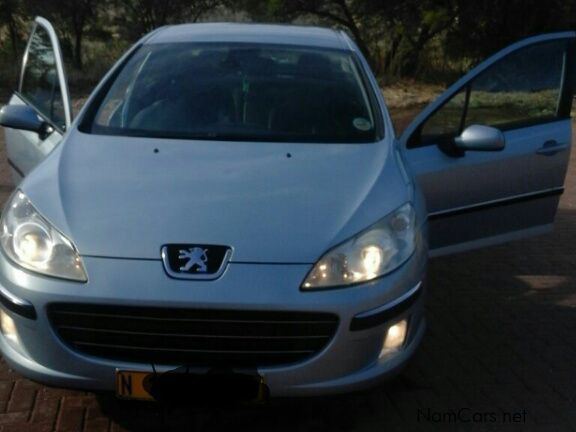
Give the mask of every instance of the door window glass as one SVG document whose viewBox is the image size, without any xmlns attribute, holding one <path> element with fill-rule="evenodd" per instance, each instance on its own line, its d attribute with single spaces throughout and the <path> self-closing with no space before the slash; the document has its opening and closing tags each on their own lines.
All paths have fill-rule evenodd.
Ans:
<svg viewBox="0 0 576 432">
<path fill-rule="evenodd" d="M 474 124 L 486 125 L 506 129 L 555 120 L 563 115 L 559 110 L 563 89 L 563 85 L 566 62 L 566 41 L 560 40 L 530 46 L 516 51 L 505 57 L 480 74 L 425 121 L 416 140 L 411 140 L 410 145 L 415 146 L 437 143 L 439 138 L 452 138 L 458 136 L 465 127 Z"/>
<path fill-rule="evenodd" d="M 56 63 L 56 57 L 52 43 L 49 34 L 42 26 L 38 25 L 35 29 L 30 40 L 27 59 L 24 69 L 20 88 L 20 92 L 29 103 L 57 126 L 63 129 L 65 128 L 65 122 L 64 103 L 60 85 Z"/>
<path fill-rule="evenodd" d="M 433 140 L 441 139 L 446 136 L 457 136 L 462 126 L 462 124 L 466 102 L 466 89 L 463 89 L 454 96 L 439 110 L 429 118 L 423 126 L 422 130 L 422 134 L 428 141 Z"/>
<path fill-rule="evenodd" d="M 542 120 L 554 119 L 557 114 L 562 86 L 566 43 L 555 41 L 525 48 L 508 56 L 475 79 L 471 85 L 471 90 L 465 125 L 478 124 L 497 126 L 526 123 Z"/>
</svg>

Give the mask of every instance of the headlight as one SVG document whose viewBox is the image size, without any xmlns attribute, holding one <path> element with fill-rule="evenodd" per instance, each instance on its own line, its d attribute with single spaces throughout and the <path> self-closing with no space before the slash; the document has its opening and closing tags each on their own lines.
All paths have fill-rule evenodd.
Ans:
<svg viewBox="0 0 576 432">
<path fill-rule="evenodd" d="M 362 283 L 379 277 L 394 270 L 406 261 L 412 254 L 415 248 L 416 239 L 415 218 L 414 210 L 411 204 L 406 204 L 358 235 L 327 252 L 316 264 L 310 272 L 302 285 L 302 290 L 334 287 Z"/>
<path fill-rule="evenodd" d="M 0 241 L 4 252 L 17 264 L 31 271 L 55 277 L 85 282 L 87 278 L 81 259 L 72 243 L 39 214 L 24 193 L 17 191 L 6 207 L 1 220 L 2 230 Z"/>
</svg>

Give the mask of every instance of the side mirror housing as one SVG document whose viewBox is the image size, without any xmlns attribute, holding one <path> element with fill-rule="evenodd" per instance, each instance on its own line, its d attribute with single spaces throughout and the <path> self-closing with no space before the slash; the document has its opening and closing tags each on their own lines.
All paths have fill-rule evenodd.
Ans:
<svg viewBox="0 0 576 432">
<path fill-rule="evenodd" d="M 33 109 L 26 105 L 6 105 L 0 109 L 0 125 L 9 128 L 31 131 L 38 133 L 41 139 L 44 139 L 53 132 L 53 128 L 38 115 Z"/>
<path fill-rule="evenodd" d="M 505 147 L 505 138 L 502 132 L 498 129 L 493 127 L 481 125 L 471 125 L 464 130 L 461 135 L 454 139 L 454 143 L 456 148 L 463 151 L 502 151 Z"/>
</svg>

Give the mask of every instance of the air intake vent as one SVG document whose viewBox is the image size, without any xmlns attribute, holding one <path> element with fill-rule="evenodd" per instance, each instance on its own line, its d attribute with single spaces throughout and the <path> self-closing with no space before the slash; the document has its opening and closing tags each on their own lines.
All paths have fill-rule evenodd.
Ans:
<svg viewBox="0 0 576 432">
<path fill-rule="evenodd" d="M 338 326 L 338 319 L 335 315 L 326 313 L 296 312 L 206 310 L 75 304 L 51 304 L 48 311 L 49 319 L 60 338 L 75 351 L 97 357 L 134 362 L 174 365 L 213 366 L 268 366 L 289 364 L 304 361 L 322 350 L 332 338 Z"/>
</svg>

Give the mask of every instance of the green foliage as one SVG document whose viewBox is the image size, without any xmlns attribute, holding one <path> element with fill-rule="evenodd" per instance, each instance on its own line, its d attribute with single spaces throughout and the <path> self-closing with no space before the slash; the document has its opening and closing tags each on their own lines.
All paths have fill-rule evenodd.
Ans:
<svg viewBox="0 0 576 432">
<path fill-rule="evenodd" d="M 162 1 L 154 0 L 114 0 L 115 14 L 115 19 L 125 36 L 131 39 L 139 37 L 159 27 L 169 24 L 173 24 L 185 22 L 196 22 L 204 15 L 225 4 L 223 0 L 166 0 Z"/>
<path fill-rule="evenodd" d="M 88 28 L 99 25 L 100 12 L 107 6 L 108 0 L 27 0 L 23 3 L 24 9 L 30 16 L 39 15 L 49 19 L 59 30 L 64 41 L 63 45 L 68 48 L 68 53 L 72 55 L 73 64 L 76 69 L 82 69 L 83 65 L 83 45 L 85 34 Z"/>
<path fill-rule="evenodd" d="M 458 19 L 445 40 L 445 49 L 448 56 L 455 58 L 463 56 L 467 56 L 478 60 L 511 43 L 520 38 L 541 33 L 574 29 L 576 25 L 576 0 L 508 0 L 504 2 L 497 0 L 478 0 L 471 2 L 464 0 L 457 0 L 459 9 Z"/>
<path fill-rule="evenodd" d="M 119 56 L 123 50 L 143 34 L 163 25 L 203 20 L 208 16 L 217 18 L 222 11 L 227 17 L 264 22 L 300 23 L 326 25 L 347 31 L 366 55 L 378 75 L 385 78 L 387 83 L 398 78 L 423 79 L 434 82 L 450 81 L 487 55 L 520 38 L 543 32 L 572 29 L 576 28 L 576 0 L 460 0 L 161 0 L 0 0 L 0 74 L 4 83 L 15 83 L 21 55 L 33 17 L 40 14 L 51 20 L 58 30 L 73 85 L 89 88 Z"/>
</svg>

